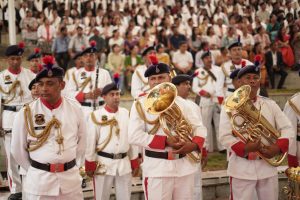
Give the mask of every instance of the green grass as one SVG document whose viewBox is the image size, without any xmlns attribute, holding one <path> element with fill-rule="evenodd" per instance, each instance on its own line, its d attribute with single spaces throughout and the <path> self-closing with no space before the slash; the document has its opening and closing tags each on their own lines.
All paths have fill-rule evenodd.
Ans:
<svg viewBox="0 0 300 200">
<path fill-rule="evenodd" d="M 218 152 L 214 152 L 212 153 L 208 153 L 208 161 L 206 167 L 202 170 L 205 171 L 210 171 L 223 170 L 227 169 L 227 167 L 226 154 L 222 154 Z"/>
</svg>

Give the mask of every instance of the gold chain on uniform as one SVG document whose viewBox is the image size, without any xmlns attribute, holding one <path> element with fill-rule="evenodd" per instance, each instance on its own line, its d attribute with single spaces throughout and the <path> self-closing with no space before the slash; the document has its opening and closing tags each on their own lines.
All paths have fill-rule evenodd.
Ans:
<svg viewBox="0 0 300 200">
<path fill-rule="evenodd" d="M 103 143 L 102 144 L 101 142 L 102 146 L 96 149 L 97 152 L 102 151 L 107 145 L 110 141 L 111 140 L 113 127 L 116 127 L 116 131 L 115 132 L 118 137 L 119 137 L 120 129 L 118 123 L 118 121 L 113 117 L 112 119 L 105 121 L 98 122 L 96 119 L 94 112 L 91 113 L 91 118 L 94 124 L 101 126 L 110 126 L 110 129 L 109 136 L 105 139 Z M 98 142 L 98 139 L 97 140 Z"/>
<path fill-rule="evenodd" d="M 32 118 L 32 114 L 30 108 L 28 104 L 25 104 L 24 115 L 25 121 L 25 125 L 27 132 L 28 130 L 29 135 L 37 139 L 37 141 L 35 142 L 31 142 L 28 148 L 29 153 L 30 152 L 36 150 L 42 146 L 47 140 L 50 134 L 50 132 L 53 126 L 54 126 L 55 129 L 58 129 L 58 134 L 55 139 L 59 146 L 59 148 L 58 155 L 59 153 L 60 155 L 64 148 L 63 142 L 64 138 L 62 135 L 61 130 L 61 122 L 53 116 L 53 118 L 49 121 L 44 129 L 40 134 L 36 134 L 35 132 L 33 123 Z"/>
<path fill-rule="evenodd" d="M 20 92 L 19 94 L 22 98 L 23 94 L 23 91 L 21 87 L 21 82 L 19 80 L 15 80 L 12 84 L 7 92 L 0 86 L 0 92 L 5 94 L 8 95 L 13 94 L 13 96 L 9 99 L 4 101 L 4 104 L 10 103 L 15 97 L 16 95 L 16 90 L 18 86 L 20 88 Z"/>
<path fill-rule="evenodd" d="M 221 66 L 221 68 L 225 76 L 225 77 L 229 77 L 229 75 L 226 70 L 224 66 L 224 62 Z"/>
<path fill-rule="evenodd" d="M 143 110 L 140 102 L 138 101 L 140 100 L 136 100 L 136 104 L 135 104 L 137 112 L 138 112 L 140 118 L 145 122 L 151 125 L 153 125 L 153 127 L 149 132 L 149 134 L 153 135 L 156 134 L 156 133 L 160 126 L 159 119 L 159 118 L 154 119 L 156 120 L 151 121 L 147 119 L 145 114 Z"/>
<path fill-rule="evenodd" d="M 201 84 L 199 80 L 199 86 L 202 87 L 207 84 L 209 76 L 209 74 L 208 74 L 203 78 L 202 78 L 198 76 L 196 77 L 199 79 L 203 81 L 205 82 Z"/>
<path fill-rule="evenodd" d="M 77 85 L 75 81 L 75 83 L 77 88 L 80 88 L 80 92 L 84 92 L 83 91 L 88 84 L 90 81 L 91 83 L 91 77 L 87 77 L 89 78 L 86 78 L 82 84 L 78 87 L 78 83 Z"/>
</svg>

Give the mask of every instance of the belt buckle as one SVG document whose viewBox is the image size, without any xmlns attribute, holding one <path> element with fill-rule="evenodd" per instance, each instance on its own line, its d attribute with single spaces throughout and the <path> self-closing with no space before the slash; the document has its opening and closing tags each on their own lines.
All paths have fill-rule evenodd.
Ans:
<svg viewBox="0 0 300 200">
<path fill-rule="evenodd" d="M 61 172 L 65 171 L 64 168 L 64 164 L 63 164 L 57 163 L 59 164 L 50 164 L 50 172 Z"/>
<path fill-rule="evenodd" d="M 180 155 L 179 154 L 175 154 L 171 151 L 168 151 L 168 160 L 175 160 L 181 158 L 179 157 Z"/>
<path fill-rule="evenodd" d="M 113 159 L 122 159 L 122 154 L 120 153 L 118 154 L 113 154 Z"/>
</svg>

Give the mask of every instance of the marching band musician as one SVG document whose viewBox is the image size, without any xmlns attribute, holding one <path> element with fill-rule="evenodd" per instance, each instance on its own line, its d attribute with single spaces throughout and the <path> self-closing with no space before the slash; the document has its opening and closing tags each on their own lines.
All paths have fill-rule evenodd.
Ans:
<svg viewBox="0 0 300 200">
<path fill-rule="evenodd" d="M 102 88 L 107 84 L 112 82 L 110 75 L 108 71 L 100 67 L 97 63 L 97 54 L 98 50 L 96 49 L 96 45 L 95 41 L 91 41 L 91 46 L 85 49 L 82 53 L 83 58 L 85 62 L 85 67 L 79 69 L 74 72 L 74 78 L 70 78 L 67 84 L 67 87 L 65 93 L 75 99 L 81 104 L 86 120 L 92 111 L 105 103 L 101 97 Z"/>
<path fill-rule="evenodd" d="M 257 95 L 260 85 L 260 77 L 259 62 L 255 65 L 249 65 L 241 68 L 237 75 L 241 86 L 250 84 L 251 92 L 249 97 L 255 106 L 272 126 L 276 128 L 281 134 L 281 135 L 274 144 L 262 148 L 260 139 L 255 140 L 252 142 L 248 139 L 247 143 L 242 142 L 240 138 L 233 135 L 233 129 L 230 122 L 230 118 L 224 107 L 222 107 L 220 123 L 220 135 L 219 140 L 225 147 L 231 150 L 227 172 L 230 177 L 231 199 L 237 199 L 250 200 L 254 199 L 255 192 L 257 194 L 258 200 L 262 200 L 267 198 L 271 200 L 278 200 L 278 175 L 277 168 L 273 166 L 257 156 L 256 152 L 260 152 L 265 158 L 272 158 L 277 155 L 287 152 L 290 138 L 293 131 L 289 121 L 278 106 L 273 100 Z M 231 115 L 236 113 L 232 111 Z"/>
<path fill-rule="evenodd" d="M 149 200 L 166 199 L 193 199 L 194 175 L 199 169 L 199 164 L 188 159 L 185 155 L 193 151 L 197 151 L 200 152 L 202 150 L 206 135 L 206 129 L 202 124 L 198 117 L 190 108 L 187 102 L 183 98 L 176 97 L 175 101 L 181 111 L 183 116 L 187 118 L 193 129 L 193 134 L 192 141 L 184 141 L 168 137 L 161 127 L 162 126 L 157 119 L 157 115 L 150 114 L 146 111 L 144 102 L 146 95 L 137 98 L 130 111 L 129 129 L 129 143 L 143 147 L 143 161 L 142 165 L 143 177 L 143 183 L 145 198 Z M 163 63 L 158 63 L 157 58 L 151 56 L 151 61 L 152 65 L 148 67 L 144 75 L 148 80 L 151 89 L 160 83 L 169 82 L 171 81 L 169 66 Z"/>
<path fill-rule="evenodd" d="M 149 86 L 148 81 L 146 77 L 144 77 L 144 74 L 150 64 L 148 60 L 148 55 L 155 53 L 155 49 L 154 46 L 149 46 L 151 47 L 146 48 L 142 53 L 143 60 L 145 64 L 143 65 L 138 65 L 135 70 L 132 76 L 131 89 L 131 94 L 133 98 L 137 98 L 140 95 L 145 94 L 143 93 L 149 89 Z"/>
<path fill-rule="evenodd" d="M 28 69 L 21 67 L 22 61 L 22 57 L 24 50 L 24 43 L 20 42 L 19 45 L 15 45 L 9 46 L 6 50 L 5 54 L 7 58 L 8 68 L 1 72 L 0 79 L 0 93 L 2 104 L 2 113 L 1 128 L 3 128 L 5 133 L 4 138 L 4 142 L 7 159 L 8 169 L 7 168 L 9 184 L 11 194 L 9 197 L 10 200 L 16 200 L 21 199 L 22 195 L 22 191 L 21 180 L 18 168 L 18 165 L 15 160 L 10 153 L 13 121 L 14 121 L 16 114 L 22 107 L 26 103 L 32 100 L 30 92 L 28 88 L 30 81 L 34 78 L 34 74 Z"/>
<path fill-rule="evenodd" d="M 290 141 L 288 157 L 288 163 L 289 167 L 297 167 L 299 166 L 300 154 L 299 152 L 300 148 L 298 147 L 300 139 L 299 132 L 300 134 L 300 93 L 296 93 L 285 105 L 284 110 L 285 115 L 287 116 L 291 123 L 294 135 L 294 138 Z"/>
<path fill-rule="evenodd" d="M 39 48 L 35 48 L 33 53 L 32 54 L 28 56 L 27 61 L 31 62 L 30 63 L 30 65 L 29 69 L 35 74 L 39 73 L 42 69 L 41 60 L 42 55 Z"/>
<path fill-rule="evenodd" d="M 216 134 L 216 138 L 218 138 L 219 132 L 220 110 L 220 104 L 223 102 L 219 102 L 218 99 L 217 94 L 222 93 L 223 85 L 217 85 L 221 83 L 218 79 L 223 78 L 222 71 L 220 68 L 212 64 L 212 56 L 210 51 L 205 51 L 201 56 L 203 63 L 203 67 L 199 68 L 194 72 L 198 75 L 194 77 L 192 88 L 193 92 L 200 96 L 201 96 L 200 101 L 200 105 L 203 124 L 207 129 L 207 133 L 208 151 L 213 153 L 214 149 L 214 137 L 213 132 L 212 121 L 214 124 L 214 131 Z M 220 152 L 224 152 L 224 147 L 217 141 L 217 147 Z"/>
<path fill-rule="evenodd" d="M 32 99 L 34 100 L 39 98 L 40 96 L 40 84 L 38 81 L 37 83 L 35 79 L 33 79 L 30 83 L 28 87 L 28 88 L 31 92 Z"/>
<path fill-rule="evenodd" d="M 94 176 L 94 194 L 96 200 L 109 200 L 112 186 L 114 181 L 114 186 L 116 190 L 116 199 L 130 200 L 131 192 L 131 171 L 137 172 L 139 166 L 137 158 L 138 158 L 138 154 L 137 149 L 129 145 L 128 138 L 128 130 L 129 114 L 128 110 L 119 106 L 120 100 L 120 90 L 117 83 L 110 83 L 103 88 L 102 93 L 105 102 L 105 106 L 93 112 L 92 113 L 89 118 L 88 123 L 89 130 L 87 143 L 85 168 L 89 176 Z M 97 169 L 97 164 L 98 162 L 101 166 Z"/>
<path fill-rule="evenodd" d="M 75 79 L 75 71 L 76 71 L 81 68 L 84 67 L 84 61 L 83 57 L 82 52 L 78 52 L 78 54 L 77 52 L 73 58 L 75 65 L 74 67 L 68 69 L 65 74 L 65 81 L 69 81 L 69 79 Z"/>
<path fill-rule="evenodd" d="M 57 66 L 53 65 L 55 59 L 49 55 L 43 58 L 45 65 L 43 70 L 37 74 L 35 80 L 40 83 L 41 97 L 23 107 L 17 115 L 13 127 L 12 134 L 12 144 L 11 153 L 17 162 L 22 167 L 27 171 L 24 187 L 27 199 L 33 200 L 42 199 L 56 199 L 65 200 L 74 199 L 82 200 L 83 196 L 81 188 L 81 178 L 79 174 L 79 170 L 76 164 L 77 160 L 83 156 L 85 147 L 86 129 L 82 111 L 78 103 L 65 97 L 61 96 L 61 92 L 64 88 L 65 84 L 63 80 L 64 74 L 64 70 Z M 67 113 L 73 113 L 69 116 Z"/>
<path fill-rule="evenodd" d="M 201 111 L 199 106 L 197 104 L 190 100 L 188 98 L 191 88 L 191 82 L 194 76 L 190 76 L 185 74 L 180 74 L 172 78 L 172 82 L 176 87 L 178 92 L 178 96 L 186 100 L 191 109 L 197 114 L 199 122 L 200 121 L 202 121 Z M 202 181 L 201 176 L 202 170 L 206 165 L 208 160 L 206 147 L 205 149 L 204 147 L 202 150 L 202 155 L 201 166 L 199 166 L 199 169 L 197 173 L 196 171 L 195 178 L 195 179 L 194 199 L 201 200 L 202 200 L 203 196 L 202 195 Z"/>
</svg>

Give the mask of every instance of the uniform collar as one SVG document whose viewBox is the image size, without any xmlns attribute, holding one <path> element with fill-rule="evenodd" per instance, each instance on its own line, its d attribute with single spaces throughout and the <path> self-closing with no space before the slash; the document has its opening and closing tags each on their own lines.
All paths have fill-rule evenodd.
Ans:
<svg viewBox="0 0 300 200">
<path fill-rule="evenodd" d="M 106 104 L 104 107 L 105 110 L 110 113 L 114 113 L 118 112 L 118 108 L 116 111 L 113 110 Z"/>
<path fill-rule="evenodd" d="M 20 73 L 21 71 L 21 66 L 20 68 L 16 70 L 11 67 L 8 67 L 8 71 L 13 74 L 16 75 Z"/>
<path fill-rule="evenodd" d="M 84 67 L 85 70 L 89 72 L 96 70 L 95 69 L 95 67 L 91 68 L 93 69 L 89 69 L 86 67 Z"/>
<path fill-rule="evenodd" d="M 56 103 L 52 105 L 44 99 L 42 98 L 40 98 L 42 103 L 44 104 L 42 105 L 45 105 L 48 109 L 52 110 L 57 108 L 61 105 L 62 101 L 62 100 L 61 96 L 60 98 Z"/>
</svg>

